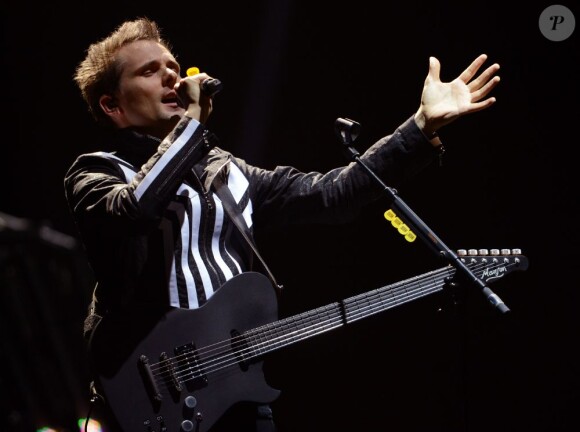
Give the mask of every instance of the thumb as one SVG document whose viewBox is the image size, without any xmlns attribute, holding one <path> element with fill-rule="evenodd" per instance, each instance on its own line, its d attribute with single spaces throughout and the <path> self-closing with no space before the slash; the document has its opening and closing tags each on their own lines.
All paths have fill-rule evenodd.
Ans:
<svg viewBox="0 0 580 432">
<path fill-rule="evenodd" d="M 433 80 L 440 81 L 440 64 L 439 60 L 435 57 L 431 56 L 429 59 L 429 72 L 428 76 Z"/>
</svg>

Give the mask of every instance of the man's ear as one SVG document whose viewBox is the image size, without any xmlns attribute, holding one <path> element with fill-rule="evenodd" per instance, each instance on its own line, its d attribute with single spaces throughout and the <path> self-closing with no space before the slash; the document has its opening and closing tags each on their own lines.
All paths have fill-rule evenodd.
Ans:
<svg viewBox="0 0 580 432">
<path fill-rule="evenodd" d="M 102 95 L 99 100 L 99 104 L 100 104 L 102 110 L 108 115 L 114 115 L 117 111 L 118 113 L 118 106 L 116 100 L 113 96 L 107 95 Z"/>
</svg>

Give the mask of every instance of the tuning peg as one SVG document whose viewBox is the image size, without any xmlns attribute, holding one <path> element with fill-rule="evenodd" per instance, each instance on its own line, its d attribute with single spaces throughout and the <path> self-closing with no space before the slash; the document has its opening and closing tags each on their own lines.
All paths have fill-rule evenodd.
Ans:
<svg viewBox="0 0 580 432">
<path fill-rule="evenodd" d="M 522 250 L 518 248 L 513 249 L 509 249 L 504 249 L 459 249 L 457 251 L 457 255 L 462 257 L 469 256 L 485 256 L 489 255 L 494 256 L 499 256 L 522 255 Z"/>
</svg>

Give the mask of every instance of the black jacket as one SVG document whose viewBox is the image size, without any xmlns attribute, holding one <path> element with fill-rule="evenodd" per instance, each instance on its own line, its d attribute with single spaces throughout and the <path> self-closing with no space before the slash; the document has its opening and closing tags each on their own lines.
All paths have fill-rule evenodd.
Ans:
<svg viewBox="0 0 580 432">
<path fill-rule="evenodd" d="M 357 163 L 352 163 L 325 173 L 305 172 L 284 165 L 269 171 L 253 166 L 214 145 L 204 126 L 184 116 L 171 135 L 162 141 L 127 130 L 119 131 L 114 142 L 115 153 L 98 152 L 79 156 L 67 172 L 65 179 L 66 196 L 98 283 L 95 294 L 101 312 L 140 301 L 161 301 L 177 307 L 194 308 L 204 303 L 219 286 L 234 275 L 251 269 L 251 252 L 226 214 L 212 186 L 218 178 L 229 185 L 243 216 L 251 230 L 302 223 L 341 223 L 352 220 L 366 204 L 382 196 L 383 191 Z M 398 186 L 437 158 L 438 153 L 410 117 L 394 133 L 379 140 L 360 157 L 387 185 Z"/>
</svg>

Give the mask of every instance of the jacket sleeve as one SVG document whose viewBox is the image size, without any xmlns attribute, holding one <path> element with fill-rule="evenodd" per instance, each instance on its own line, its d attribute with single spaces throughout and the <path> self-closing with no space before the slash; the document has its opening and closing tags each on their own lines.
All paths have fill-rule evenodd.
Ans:
<svg viewBox="0 0 580 432">
<path fill-rule="evenodd" d="M 148 220 L 155 219 L 161 216 L 163 206 L 171 197 L 191 167 L 205 155 L 210 147 L 207 132 L 201 124 L 193 119 L 183 117 L 172 133 L 162 141 L 153 155 L 139 170 L 128 184 L 119 164 L 99 154 L 84 155 L 77 158 L 65 176 L 65 194 L 72 211 L 76 215 L 96 213 L 101 216 L 133 220 L 141 219 Z"/>
<path fill-rule="evenodd" d="M 383 188 L 356 162 L 331 170 L 327 173 L 311 172 L 305 173 L 291 167 L 280 166 L 270 171 L 250 166 L 243 161 L 238 161 L 249 178 L 252 189 L 251 193 L 254 204 L 254 220 L 266 226 L 300 223 L 341 223 L 353 220 L 364 206 L 384 196 Z M 366 150 L 359 158 L 388 186 L 397 187 L 414 176 L 437 159 L 439 154 L 420 130 L 411 117 L 395 130 L 393 134 L 383 137 Z"/>
</svg>

